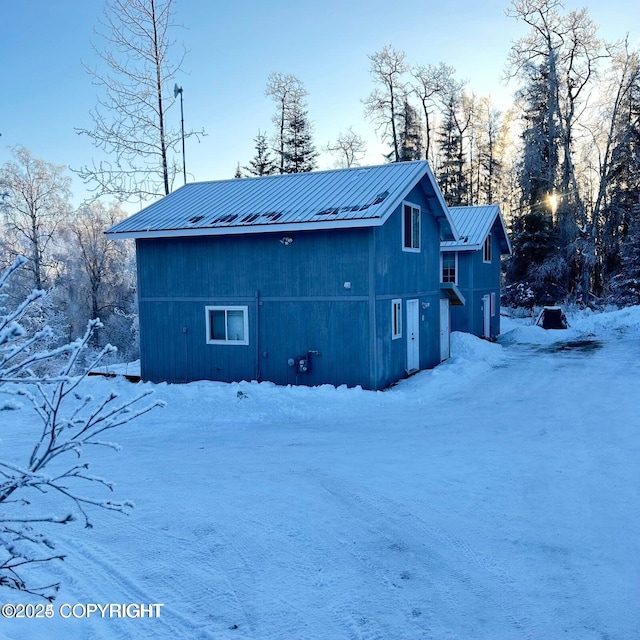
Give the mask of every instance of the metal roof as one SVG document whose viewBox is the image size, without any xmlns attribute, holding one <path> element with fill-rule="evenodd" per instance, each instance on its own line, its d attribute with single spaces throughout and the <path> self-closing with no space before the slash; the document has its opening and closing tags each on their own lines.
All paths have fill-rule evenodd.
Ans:
<svg viewBox="0 0 640 640">
<path fill-rule="evenodd" d="M 449 211 L 459 235 L 459 241 L 441 241 L 441 250 L 477 250 L 482 248 L 485 239 L 490 232 L 497 232 L 502 254 L 511 254 L 511 247 L 505 223 L 498 204 L 489 205 L 449 207 Z"/>
<path fill-rule="evenodd" d="M 435 201 L 434 216 L 446 219 L 452 229 L 452 236 L 457 237 L 446 206 L 427 162 L 416 161 L 390 164 L 378 166 L 196 183 L 187 184 L 127 219 L 116 224 L 106 231 L 110 238 L 214 235 L 381 225 L 419 181 L 426 177 L 425 194 Z"/>
</svg>

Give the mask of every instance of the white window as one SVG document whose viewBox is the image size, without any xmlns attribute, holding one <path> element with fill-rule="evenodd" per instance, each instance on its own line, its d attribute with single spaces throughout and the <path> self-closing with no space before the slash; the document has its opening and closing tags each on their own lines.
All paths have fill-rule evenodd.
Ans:
<svg viewBox="0 0 640 640">
<path fill-rule="evenodd" d="M 458 284 L 457 272 L 458 262 L 458 256 L 457 252 L 443 252 L 441 255 L 441 282 Z"/>
<path fill-rule="evenodd" d="M 490 313 L 492 317 L 496 315 L 496 293 L 492 291 L 490 299 Z"/>
<path fill-rule="evenodd" d="M 405 203 L 403 206 L 403 250 L 416 252 L 420 252 L 420 207 Z"/>
<path fill-rule="evenodd" d="M 490 263 L 492 259 L 491 250 L 491 234 L 488 234 L 484 242 L 483 253 L 483 261 L 486 263 Z"/>
<path fill-rule="evenodd" d="M 248 306 L 205 306 L 206 320 L 206 340 L 207 344 L 216 344 L 249 345 L 248 318 Z"/>
<path fill-rule="evenodd" d="M 392 302 L 392 339 L 402 338 L 402 303 L 401 299 L 393 299 Z"/>
</svg>

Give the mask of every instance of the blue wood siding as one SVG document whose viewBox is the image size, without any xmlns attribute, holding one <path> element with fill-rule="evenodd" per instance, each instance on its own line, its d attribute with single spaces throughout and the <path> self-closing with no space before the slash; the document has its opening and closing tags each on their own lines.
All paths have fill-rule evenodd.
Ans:
<svg viewBox="0 0 640 640">
<path fill-rule="evenodd" d="M 375 353 L 377 368 L 378 388 L 384 388 L 401 378 L 407 375 L 407 300 L 418 299 L 419 307 L 420 369 L 434 367 L 440 362 L 439 353 L 439 295 L 435 293 L 431 295 L 408 295 L 398 296 L 402 301 L 403 332 L 400 338 L 392 340 L 392 314 L 391 307 L 393 298 L 384 297 L 376 300 L 376 319 L 377 335 L 375 345 Z"/>
<path fill-rule="evenodd" d="M 474 251 L 458 251 L 458 286 L 465 299 L 465 306 L 451 306 L 451 331 L 459 331 L 468 332 L 479 336 L 483 336 L 483 296 L 495 293 L 495 313 L 491 318 L 491 336 L 498 336 L 500 332 L 500 298 L 501 260 L 499 243 L 494 232 L 492 238 L 492 259 L 490 263 L 484 263 L 482 249 Z"/>
<path fill-rule="evenodd" d="M 368 294 L 368 239 L 371 229 L 364 229 L 293 233 L 147 239 L 136 241 L 139 266 L 139 290 L 141 298 L 168 297 L 236 297 L 253 296 L 258 289 L 262 296 L 348 296 Z M 280 241 L 282 237 L 291 237 L 294 241 L 286 247 Z M 351 282 L 351 289 L 345 289 L 344 282 Z"/>
<path fill-rule="evenodd" d="M 375 289 L 378 296 L 392 295 L 396 297 L 400 294 L 413 296 L 426 291 L 437 293 L 439 289 L 439 228 L 437 220 L 430 214 L 431 208 L 420 187 L 415 187 L 405 199 L 406 202 L 421 206 L 421 247 L 420 252 L 402 251 L 403 235 L 402 207 L 398 208 L 382 227 L 375 228 Z"/>
<path fill-rule="evenodd" d="M 473 295 L 473 268 L 475 263 L 474 259 L 478 252 L 472 251 L 457 251 L 458 259 L 458 287 L 465 299 L 465 306 L 451 306 L 451 330 L 471 333 L 475 333 L 472 327 L 472 318 L 476 316 L 475 303 L 475 299 Z"/>
<path fill-rule="evenodd" d="M 137 240 L 141 362 L 143 380 L 179 382 L 208 379 L 230 382 L 246 379 L 269 380 L 279 384 L 343 384 L 380 389 L 407 375 L 407 300 L 419 300 L 420 369 L 437 365 L 439 361 L 439 225 L 431 213 L 431 202 L 420 184 L 404 200 L 421 208 L 421 247 L 419 252 L 403 252 L 402 204 L 381 227 L 226 236 L 179 237 Z M 205 306 L 246 306 L 248 311 L 249 345 L 207 344 Z M 404 332 L 401 339 L 391 340 L 391 299 L 402 299 Z M 321 355 L 311 355 L 311 371 L 298 373 L 287 361 L 317 350 Z M 294 240 L 286 245 L 280 241 L 285 236 Z"/>
<path fill-rule="evenodd" d="M 407 337 L 406 330 L 407 314 L 406 301 L 413 299 L 419 299 L 420 369 L 436 366 L 440 362 L 439 353 L 439 224 L 431 213 L 431 207 L 422 188 L 418 184 L 404 200 L 421 208 L 421 246 L 419 252 L 403 251 L 403 232 L 402 205 L 397 209 L 382 227 L 376 228 L 374 232 L 373 270 L 376 301 L 375 315 L 376 335 L 374 353 L 378 385 L 382 388 L 405 376 L 407 365 Z M 403 337 L 391 341 L 391 303 L 392 299 L 401 299 L 403 312 Z"/>
<path fill-rule="evenodd" d="M 261 307 L 259 364 L 262 378 L 281 384 L 304 384 L 309 385 L 328 384 L 355 386 L 359 384 L 366 388 L 374 388 L 369 379 L 369 301 L 292 302 L 267 302 Z M 310 355 L 311 369 L 308 373 L 296 373 L 295 369 L 287 364 L 288 359 L 306 355 L 310 351 L 318 351 L 321 355 Z"/>
<path fill-rule="evenodd" d="M 166 300 L 160 301 L 140 300 L 140 328 L 141 375 L 143 379 L 152 381 L 185 382 L 201 379 L 221 380 L 226 382 L 256 377 L 249 372 L 255 371 L 255 354 L 250 336 L 250 345 L 206 345 L 205 304 L 224 304 L 225 300 L 198 301 Z M 254 305 L 249 301 L 249 327 L 254 326 Z M 234 300 L 233 305 L 242 304 Z"/>
<path fill-rule="evenodd" d="M 293 302 L 265 301 L 257 305 L 255 300 L 247 300 L 249 316 L 249 345 L 206 345 L 206 324 L 204 307 L 208 304 L 238 304 L 237 300 L 217 298 L 202 302 L 184 301 L 140 302 L 142 378 L 153 381 L 186 382 L 194 380 L 209 379 L 228 382 L 259 378 L 281 384 L 344 384 L 354 386 L 368 379 L 368 359 L 369 355 L 367 335 L 368 302 Z M 319 356 L 311 356 L 311 372 L 297 375 L 295 369 L 288 365 L 288 359 L 304 355 L 311 350 L 320 352 Z M 259 335 L 256 335 L 256 309 L 260 313 Z"/>
<path fill-rule="evenodd" d="M 370 378 L 369 305 L 369 266 L 370 228 L 335 232 L 311 232 L 286 235 L 295 239 L 287 247 L 279 241 L 283 234 L 138 240 L 137 245 L 140 310 L 140 342 L 143 379 L 179 382 L 200 379 L 231 381 L 260 378 L 278 383 L 323 384 L 376 386 Z M 209 305 L 224 306 L 248 306 L 249 319 L 249 345 L 207 345 L 205 307 Z M 312 356 L 311 372 L 297 374 L 286 362 L 311 350 L 320 352 L 321 356 Z"/>
</svg>

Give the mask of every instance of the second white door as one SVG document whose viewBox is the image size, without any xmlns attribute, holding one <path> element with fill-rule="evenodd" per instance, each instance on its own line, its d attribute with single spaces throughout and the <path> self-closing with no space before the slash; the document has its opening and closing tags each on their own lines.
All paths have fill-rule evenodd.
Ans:
<svg viewBox="0 0 640 640">
<path fill-rule="evenodd" d="M 407 300 L 406 305 L 406 310 L 407 352 L 407 371 L 414 371 L 419 369 L 419 300 Z"/>
<path fill-rule="evenodd" d="M 450 357 L 450 316 L 449 299 L 440 299 L 440 360 L 443 361 Z"/>
</svg>

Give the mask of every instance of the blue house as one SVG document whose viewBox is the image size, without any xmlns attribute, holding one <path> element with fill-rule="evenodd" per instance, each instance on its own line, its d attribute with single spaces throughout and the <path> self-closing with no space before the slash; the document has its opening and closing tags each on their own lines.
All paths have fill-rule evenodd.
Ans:
<svg viewBox="0 0 640 640">
<path fill-rule="evenodd" d="M 459 235 L 458 240 L 446 240 L 441 243 L 441 279 L 443 283 L 451 283 L 457 286 L 466 303 L 462 306 L 456 306 L 451 309 L 451 330 L 466 332 L 490 339 L 497 337 L 500 333 L 500 310 L 501 256 L 511 254 L 511 247 L 503 217 L 497 204 L 482 206 L 449 207 L 449 211 Z"/>
<path fill-rule="evenodd" d="M 140 331 L 141 374 L 144 380 L 178 382 L 202 379 L 225 381 L 266 380 L 281 384 L 330 384 L 382 389 L 411 372 L 434 366 L 448 356 L 449 303 L 461 299 L 455 284 L 440 283 L 440 241 L 459 239 L 452 218 L 426 162 L 410 162 L 371 167 L 188 184 L 106 231 L 109 238 L 136 238 Z"/>
</svg>

